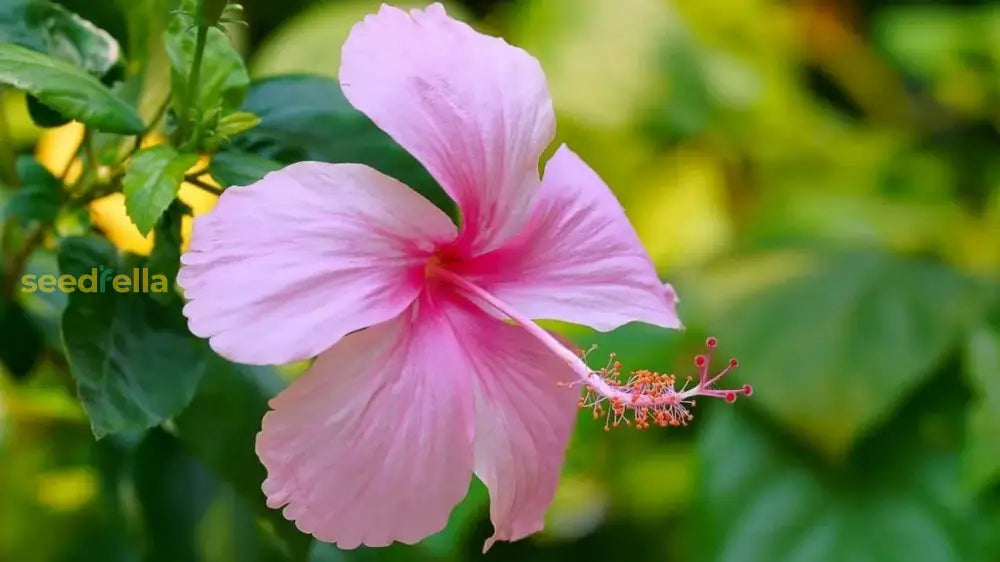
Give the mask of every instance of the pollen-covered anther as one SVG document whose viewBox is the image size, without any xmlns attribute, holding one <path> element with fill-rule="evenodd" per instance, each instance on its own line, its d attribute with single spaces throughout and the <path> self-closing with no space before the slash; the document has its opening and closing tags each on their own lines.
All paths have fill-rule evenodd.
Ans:
<svg viewBox="0 0 1000 562">
<path fill-rule="evenodd" d="M 719 372 L 709 375 L 712 351 L 717 345 L 716 338 L 709 338 L 706 342 L 707 353 L 696 356 L 694 361 L 698 371 L 698 378 L 687 377 L 681 387 L 677 388 L 675 375 L 660 373 L 648 370 L 635 370 L 623 375 L 621 363 L 612 352 L 605 366 L 592 371 L 584 382 L 587 390 L 579 402 L 579 407 L 592 409 L 594 419 L 604 419 L 606 431 L 623 425 L 632 425 L 638 430 L 647 429 L 653 424 L 663 427 L 674 427 L 686 425 L 693 417 L 689 410 L 695 406 L 695 397 L 700 396 L 719 398 L 731 404 L 740 395 L 750 396 L 753 390 L 749 383 L 738 389 L 722 389 L 715 387 L 718 381 L 738 366 L 737 359 L 730 359 L 725 367 Z M 593 347 L 581 355 L 584 359 Z"/>
</svg>

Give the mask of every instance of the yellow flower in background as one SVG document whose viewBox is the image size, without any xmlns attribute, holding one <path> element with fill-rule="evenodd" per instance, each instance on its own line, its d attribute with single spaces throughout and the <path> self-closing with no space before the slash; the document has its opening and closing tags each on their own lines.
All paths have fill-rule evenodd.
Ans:
<svg viewBox="0 0 1000 562">
<path fill-rule="evenodd" d="M 944 240 L 949 244 L 945 251 L 952 262 L 966 270 L 974 273 L 988 275 L 1000 266 L 1000 204 L 1000 190 L 997 190 L 987 203 L 984 213 L 979 217 L 965 211 L 955 219 L 948 231 L 950 235 Z"/>
<path fill-rule="evenodd" d="M 623 127 L 631 124 L 650 102 L 663 93 L 660 74 L 662 48 L 665 40 L 678 34 L 680 23 L 670 5 L 659 0 L 534 0 L 521 4 L 509 31 L 513 42 L 537 56 L 545 71 L 557 111 L 562 118 L 569 117 L 591 126 L 607 128 Z"/>
<path fill-rule="evenodd" d="M 122 250 L 142 255 L 149 255 L 154 243 L 153 233 L 143 237 L 127 215 L 124 194 L 115 193 L 96 200 L 90 204 L 90 216 L 92 223 L 104 233 L 112 243 Z M 74 151 L 83 138 L 84 127 L 76 122 L 45 131 L 41 136 L 36 146 L 36 156 L 39 162 L 55 175 L 61 175 L 70 166 L 66 176 L 66 182 L 74 182 L 79 176 L 82 164 L 78 158 L 74 159 Z M 179 192 L 179 198 L 192 209 L 196 217 L 213 209 L 218 197 L 189 183 L 183 183 Z M 185 216 L 182 222 L 182 239 L 186 249 L 192 228 L 192 218 Z M 143 147 L 162 143 L 164 139 L 158 136 L 151 136 L 144 140 Z M 208 162 L 208 158 L 202 158 L 191 170 L 203 169 Z M 206 176 L 205 181 L 214 186 L 218 186 L 212 179 Z"/>
<path fill-rule="evenodd" d="M 669 268 L 703 262 L 724 250 L 731 242 L 734 228 L 728 212 L 725 174 L 721 164 L 708 153 L 682 148 L 659 161 L 645 174 L 640 174 L 634 192 L 630 193 L 626 206 L 641 239 L 657 266 Z"/>
<path fill-rule="evenodd" d="M 73 161 L 74 151 L 83 139 L 84 126 L 76 122 L 72 122 L 60 127 L 44 131 L 40 136 L 36 145 L 36 157 L 41 164 L 57 177 L 65 171 L 67 166 L 73 164 L 66 174 L 65 182 L 70 183 L 76 180 L 79 176 L 82 164 L 78 158 Z"/>
<path fill-rule="evenodd" d="M 334 2 L 316 2 L 284 23 L 258 47 L 250 65 L 251 76 L 258 78 L 288 74 L 308 73 L 336 77 L 340 67 L 341 48 L 354 24 L 372 11 L 372 6 L 380 3 L 369 0 L 339 0 Z M 432 2 L 424 0 L 395 0 L 389 3 L 400 8 L 423 8 Z M 466 19 L 464 10 L 456 2 L 443 1 L 448 13 L 461 20 Z"/>
<path fill-rule="evenodd" d="M 38 503 L 54 511 L 63 512 L 71 512 L 86 506 L 96 495 L 98 484 L 96 475 L 91 467 L 76 467 L 39 474 L 37 482 L 37 497 Z"/>
</svg>

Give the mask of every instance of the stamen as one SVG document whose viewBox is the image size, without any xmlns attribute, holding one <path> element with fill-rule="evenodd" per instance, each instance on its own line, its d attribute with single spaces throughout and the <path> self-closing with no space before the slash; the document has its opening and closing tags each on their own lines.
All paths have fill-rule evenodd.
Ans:
<svg viewBox="0 0 1000 562">
<path fill-rule="evenodd" d="M 709 338 L 706 342 L 707 354 L 695 356 L 695 364 L 699 371 L 699 382 L 695 387 L 687 388 L 692 379 L 688 377 L 681 387 L 677 388 L 675 375 L 658 373 L 646 370 L 633 371 L 624 376 L 619 362 L 614 360 L 613 353 L 608 366 L 593 372 L 605 385 L 595 384 L 591 379 L 579 404 L 581 408 L 593 408 L 595 420 L 604 417 L 606 431 L 623 423 L 629 424 L 629 413 L 637 429 L 648 429 L 652 423 L 661 427 L 686 425 L 694 417 L 689 410 L 695 406 L 695 397 L 700 396 L 721 398 L 728 403 L 734 402 L 739 395 L 751 396 L 753 389 L 748 384 L 738 389 L 715 389 L 715 383 L 738 366 L 736 359 L 730 359 L 727 366 L 710 378 L 708 374 L 712 350 L 717 344 L 716 338 Z M 596 348 L 592 347 L 582 357 L 583 361 Z M 604 409 L 610 403 L 610 411 Z"/>
<path fill-rule="evenodd" d="M 612 352 L 606 364 L 597 370 L 591 369 L 585 361 L 596 346 L 577 354 L 566 348 L 549 333 L 502 301 L 473 283 L 443 268 L 435 270 L 434 274 L 440 279 L 448 281 L 462 291 L 490 305 L 509 317 L 567 363 L 577 377 L 575 381 L 560 383 L 565 386 L 583 385 L 585 390 L 578 403 L 579 407 L 592 409 L 594 420 L 604 419 L 606 432 L 622 424 L 633 425 L 640 430 L 649 428 L 652 423 L 661 427 L 686 425 L 693 417 L 689 410 L 695 406 L 695 398 L 701 396 L 720 398 L 731 404 L 740 395 L 750 396 L 754 390 L 748 384 L 738 389 L 718 389 L 715 384 L 739 365 L 737 359 L 731 359 L 723 369 L 709 378 L 711 356 L 718 343 L 716 337 L 706 339 L 706 354 L 694 357 L 699 376 L 697 384 L 688 388 L 692 378 L 688 376 L 681 387 L 677 389 L 675 376 L 646 370 L 632 371 L 624 375 L 621 363 Z"/>
</svg>

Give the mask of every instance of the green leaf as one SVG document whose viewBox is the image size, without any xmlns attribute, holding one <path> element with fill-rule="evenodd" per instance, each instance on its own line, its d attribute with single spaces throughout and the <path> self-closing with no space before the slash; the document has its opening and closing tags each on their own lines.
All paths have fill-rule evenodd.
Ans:
<svg viewBox="0 0 1000 562">
<path fill-rule="evenodd" d="M 166 307 L 142 292 L 117 292 L 125 276 L 141 280 L 143 263 L 132 259 L 120 261 L 113 246 L 102 238 L 74 237 L 63 240 L 59 252 L 60 272 L 77 277 L 78 290 L 71 293 L 62 321 L 62 336 L 71 373 L 96 437 L 129 430 L 141 430 L 158 424 L 175 415 L 190 402 L 204 369 L 203 344 L 188 333 L 179 297 Z"/>
<path fill-rule="evenodd" d="M 193 107 L 202 112 L 199 123 L 205 124 L 219 118 L 220 112 L 237 109 L 246 95 L 249 78 L 242 59 L 232 46 L 227 36 L 217 28 L 210 28 L 208 33 Z M 187 84 L 196 49 L 197 28 L 186 18 L 174 17 L 166 33 L 167 54 L 171 62 L 174 110 L 179 113 L 191 85 Z"/>
<path fill-rule="evenodd" d="M 268 401 L 283 388 L 284 383 L 272 368 L 233 364 L 210 352 L 206 361 L 204 380 L 192 402 L 175 420 L 176 432 L 183 443 L 225 479 L 250 498 L 264 500 L 260 487 L 266 472 L 254 453 L 254 445 L 263 415 L 268 411 Z"/>
<path fill-rule="evenodd" d="M 213 155 L 210 166 L 210 174 L 222 187 L 226 188 L 234 185 L 243 186 L 251 184 L 259 180 L 268 173 L 281 168 L 282 164 L 268 158 L 234 149 L 227 149 Z"/>
<path fill-rule="evenodd" d="M 170 145 L 162 144 L 140 150 L 132 160 L 123 179 L 123 189 L 126 199 L 126 209 L 130 218 L 142 234 L 147 234 L 155 225 L 160 217 L 175 198 L 187 170 L 196 164 L 199 158 L 197 154 L 180 153 Z"/>
<path fill-rule="evenodd" d="M 253 83 L 242 109 L 260 116 L 261 121 L 258 126 L 234 139 L 234 147 L 287 164 L 304 160 L 364 163 L 405 183 L 425 196 L 440 208 L 454 215 L 454 205 L 420 163 L 346 101 L 336 80 L 317 76 L 296 75 L 270 78 Z"/>
<path fill-rule="evenodd" d="M 190 405 L 175 419 L 176 433 L 187 449 L 191 451 L 270 521 L 279 537 L 285 540 L 290 550 L 302 554 L 309 548 L 309 537 L 301 533 L 276 510 L 267 509 L 261 486 L 267 473 L 255 454 L 255 442 L 263 416 L 268 410 L 268 400 L 283 388 L 284 383 L 273 369 L 233 364 L 210 352 L 207 359 L 204 379 Z"/>
<path fill-rule="evenodd" d="M 40 276 L 45 275 L 58 276 L 59 270 L 55 251 L 44 248 L 39 248 L 34 251 L 26 263 L 24 271 L 25 275 L 32 275 L 36 284 L 34 292 L 24 292 L 25 287 L 22 276 L 22 287 L 18 301 L 31 318 L 41 333 L 45 346 L 60 350 L 62 346 L 60 330 L 61 319 L 67 303 L 67 294 L 60 291 L 45 292 L 37 290 L 37 281 Z"/>
<path fill-rule="evenodd" d="M 873 22 L 873 35 L 879 47 L 900 66 L 905 70 L 923 78 L 935 78 L 955 68 L 955 64 L 962 64 L 964 57 L 971 55 L 989 56 L 996 19 L 995 13 L 988 7 L 977 9 L 944 3 L 932 5 L 898 7 L 880 10 Z"/>
<path fill-rule="evenodd" d="M 856 560 L 871 562 L 918 560 L 922 562 L 984 562 L 998 558 L 990 537 L 997 519 L 990 520 L 986 506 L 958 486 L 959 466 L 956 443 L 960 440 L 960 428 L 954 415 L 961 408 L 954 393 L 940 391 L 951 382 L 945 375 L 937 388 L 925 388 L 914 408 L 894 420 L 865 443 L 861 454 L 853 455 L 844 465 L 828 466 L 769 432 L 760 422 L 739 413 L 739 407 L 719 407 L 704 419 L 698 447 L 702 463 L 695 501 L 697 516 L 685 537 L 703 551 L 696 559 L 717 562 L 763 562 L 786 561 L 833 562 Z"/>
<path fill-rule="evenodd" d="M 136 493 L 144 514 L 146 537 L 146 562 L 166 562 L 197 560 L 205 562 L 238 560 L 247 562 L 289 560 L 279 553 L 275 539 L 264 526 L 259 525 L 250 506 L 241 498 L 208 467 L 188 451 L 178 439 L 164 431 L 157 429 L 150 432 L 136 450 L 134 472 Z"/>
<path fill-rule="evenodd" d="M 205 562 L 285 562 L 291 560 L 302 560 L 304 556 L 289 556 L 266 526 L 260 523 L 244 499 L 237 494 L 228 486 L 224 486 L 209 508 L 198 529 L 197 537 L 201 553 L 199 559 Z"/>
<path fill-rule="evenodd" d="M 0 19 L 0 41 L 11 42 L 51 56 L 71 64 L 97 77 L 104 75 L 121 60 L 121 48 L 112 36 L 92 23 L 58 4 L 42 0 L 13 0 L 11 11 L 14 17 Z"/>
<path fill-rule="evenodd" d="M 48 54 L 71 63 L 84 70 L 98 77 L 104 77 L 121 59 L 121 49 L 118 43 L 110 34 L 77 15 L 56 4 L 49 4 L 49 12 L 45 23 L 48 31 L 50 43 Z"/>
<path fill-rule="evenodd" d="M 976 399 L 967 417 L 966 442 L 963 459 L 965 483 L 973 489 L 981 489 L 996 481 L 1000 476 L 1000 332 L 985 323 L 972 329 L 964 345 L 964 361 L 965 371 L 973 388 Z"/>
<path fill-rule="evenodd" d="M 343 551 L 339 550 L 335 545 L 318 541 L 314 541 L 310 549 L 307 562 L 346 562 L 347 558 Z"/>
<path fill-rule="evenodd" d="M 45 38 L 36 22 L 40 19 L 40 15 L 45 12 L 44 3 L 33 0 L 6 0 L 5 9 L 0 12 L 0 42 L 14 43 L 41 52 L 46 52 L 47 48 Z"/>
<path fill-rule="evenodd" d="M 150 562 L 169 562 L 183 560 L 197 560 L 196 531 L 212 500 L 218 492 L 219 484 L 215 476 L 194 457 L 187 453 L 176 439 L 161 430 L 155 429 L 148 433 L 135 452 L 133 471 L 136 495 L 142 509 L 145 526 L 145 535 L 148 539 L 145 561 Z"/>
<path fill-rule="evenodd" d="M 431 554 L 434 558 L 439 559 L 458 555 L 470 536 L 475 532 L 477 525 L 484 517 L 488 515 L 489 493 L 485 485 L 478 478 L 473 478 L 470 484 L 468 492 L 453 510 L 444 529 L 424 539 L 420 544 L 420 549 Z"/>
<path fill-rule="evenodd" d="M 673 33 L 662 50 L 666 75 L 669 86 L 667 94 L 653 104 L 648 126 L 667 143 L 698 134 L 707 126 L 714 108 L 715 100 L 705 77 L 706 58 L 689 36 L 682 33 Z"/>
<path fill-rule="evenodd" d="M 154 232 L 154 246 L 149 256 L 147 265 L 150 272 L 164 275 L 168 281 L 169 286 L 173 288 L 178 273 L 182 242 L 182 221 L 184 216 L 192 214 L 190 208 L 178 199 L 173 201 L 158 222 Z M 150 293 L 150 296 L 162 304 L 168 304 L 174 297 L 174 291 L 164 293 Z"/>
<path fill-rule="evenodd" d="M 64 61 L 10 43 L 0 43 L 0 83 L 24 90 L 55 111 L 103 131 L 124 134 L 137 134 L 143 130 L 143 123 L 134 108 L 118 98 L 96 78 Z"/>
<path fill-rule="evenodd" d="M 71 119 L 62 115 L 58 112 L 47 106 L 34 97 L 30 95 L 26 97 L 28 112 L 33 122 L 40 127 L 47 128 L 57 127 L 65 124 L 71 121 Z"/>
<path fill-rule="evenodd" d="M 250 130 L 259 124 L 260 118 L 252 113 L 246 112 L 235 112 L 225 116 L 219 121 L 216 133 L 222 137 L 228 138 Z"/>
<path fill-rule="evenodd" d="M 878 253 L 853 253 L 830 256 L 811 272 L 748 295 L 717 319 L 719 336 L 727 353 L 740 359 L 739 381 L 753 384 L 755 393 L 749 402 L 762 407 L 792 431 L 832 455 L 842 455 L 862 431 L 891 412 L 894 406 L 924 380 L 950 351 L 977 308 L 972 284 L 959 274 L 941 266 Z"/>
<path fill-rule="evenodd" d="M 61 182 L 30 156 L 23 156 L 17 159 L 17 168 L 22 184 L 14 193 L 8 201 L 5 216 L 10 217 L 17 217 L 26 222 L 33 221 L 39 221 L 46 222 L 54 220 L 58 213 L 63 195 Z"/>
<path fill-rule="evenodd" d="M 0 303 L 0 363 L 16 378 L 23 378 L 31 372 L 41 358 L 44 343 L 42 335 L 38 328 L 21 305 L 15 299 Z"/>
<path fill-rule="evenodd" d="M 54 562 L 137 562 L 140 558 L 132 540 L 128 508 L 135 505 L 126 472 L 134 440 L 129 436 L 114 437 L 95 443 L 90 439 L 80 439 L 81 434 L 73 430 L 71 439 L 64 437 L 49 446 L 49 456 L 55 458 L 60 465 L 70 464 L 76 470 L 95 476 L 96 482 L 68 487 L 78 494 L 97 483 L 96 497 L 77 514 L 79 518 L 57 539 L 48 533 L 44 541 L 34 536 L 35 543 L 54 540 L 58 552 L 44 559 Z M 58 435 L 49 433 L 43 441 L 47 443 Z M 29 560 L 32 556 L 16 557 L 21 560 Z"/>
</svg>

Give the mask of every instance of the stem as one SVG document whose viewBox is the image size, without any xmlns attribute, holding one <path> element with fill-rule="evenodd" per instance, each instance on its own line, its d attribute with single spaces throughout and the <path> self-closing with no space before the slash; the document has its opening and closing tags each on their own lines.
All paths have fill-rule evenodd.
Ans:
<svg viewBox="0 0 1000 562">
<path fill-rule="evenodd" d="M 185 176 L 184 181 L 191 184 L 196 186 L 204 190 L 216 195 L 221 195 L 222 190 L 211 185 L 201 180 L 197 177 L 199 174 Z"/>
<path fill-rule="evenodd" d="M 164 102 L 158 108 L 145 129 L 136 136 L 135 142 L 132 148 L 119 163 L 119 165 L 137 152 L 141 148 L 143 140 L 154 130 L 165 115 L 167 109 L 170 103 L 172 95 L 169 93 Z"/>
<path fill-rule="evenodd" d="M 12 297 L 14 288 L 21 276 L 25 265 L 28 259 L 40 243 L 44 240 L 44 236 L 51 223 L 46 222 L 35 225 L 28 235 L 19 251 L 11 256 L 5 265 L 4 270 L 3 282 L 0 288 L 0 301 L 9 301 Z"/>
<path fill-rule="evenodd" d="M 83 147 L 86 140 L 86 132 L 83 137 L 72 152 L 70 157 L 60 173 L 58 177 L 60 183 L 65 185 L 67 178 Z M 81 167 L 81 175 L 82 173 L 82 165 Z"/>
<path fill-rule="evenodd" d="M 81 170 L 78 177 L 69 191 L 72 196 L 77 197 L 87 194 L 94 183 L 94 181 L 97 176 L 99 163 L 93 139 L 93 131 L 88 127 L 85 131 L 78 152 L 82 149 L 83 155 L 81 158 Z M 72 160 L 64 171 L 67 175 L 69 170 L 72 165 Z"/>
<path fill-rule="evenodd" d="M 187 83 L 185 98 L 181 110 L 181 114 L 179 136 L 181 142 L 186 140 L 191 131 L 191 112 L 192 106 L 195 100 L 200 78 L 201 66 L 204 53 L 206 47 L 208 28 L 200 25 L 199 24 L 197 33 L 195 50 L 191 68 Z"/>
<path fill-rule="evenodd" d="M 146 136 L 157 127 L 160 121 L 165 115 L 170 104 L 171 94 L 168 93 L 167 97 L 159 107 L 146 128 L 141 134 L 141 136 Z"/>
<path fill-rule="evenodd" d="M 99 166 L 99 162 L 92 132 L 88 129 L 85 134 L 84 142 L 84 146 L 91 169 L 96 170 Z"/>
<path fill-rule="evenodd" d="M 108 184 L 98 184 L 99 189 L 95 189 L 85 193 L 74 194 L 69 197 L 68 202 L 77 206 L 85 206 L 96 200 L 111 194 L 121 191 L 121 174 L 112 178 Z"/>
<path fill-rule="evenodd" d="M 14 152 L 10 129 L 4 105 L 4 93 L 3 88 L 0 88 L 0 180 L 14 186 L 20 183 L 16 167 L 16 156 Z"/>
</svg>

